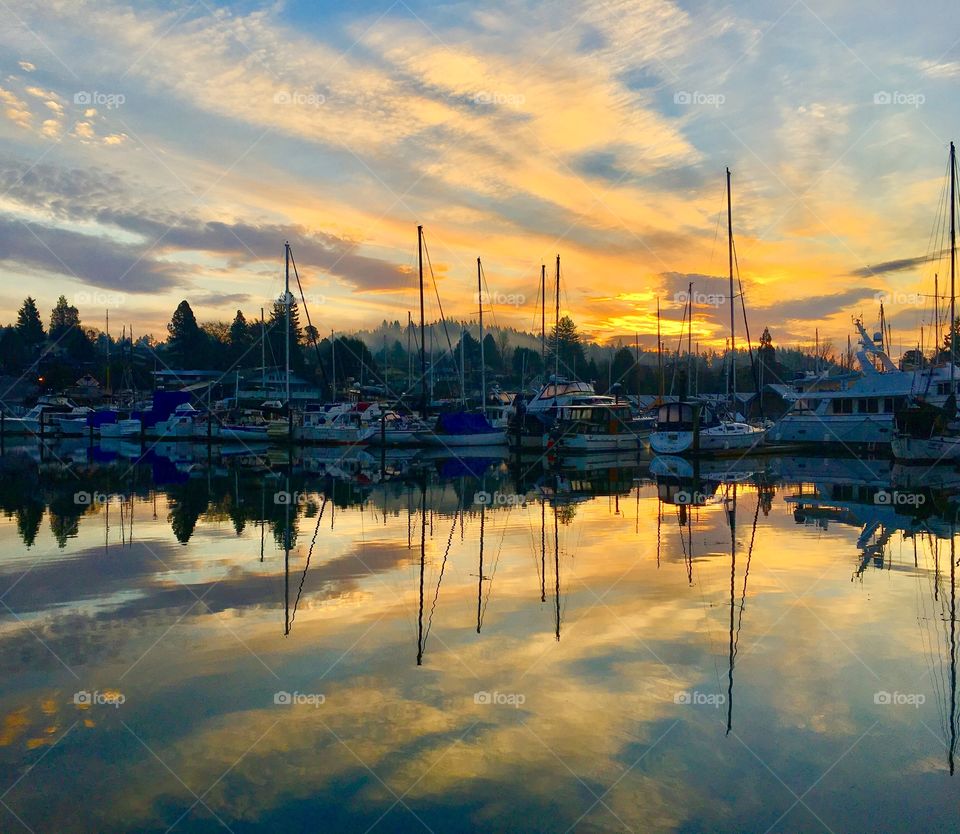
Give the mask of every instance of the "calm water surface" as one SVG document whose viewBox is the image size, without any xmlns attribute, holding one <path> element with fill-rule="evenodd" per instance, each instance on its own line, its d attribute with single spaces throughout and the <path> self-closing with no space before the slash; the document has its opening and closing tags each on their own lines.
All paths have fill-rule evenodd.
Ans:
<svg viewBox="0 0 960 834">
<path fill-rule="evenodd" d="M 309 449 L 290 462 L 285 453 L 224 455 L 186 446 L 85 449 L 82 444 L 6 453 L 0 484 L 0 713 L 0 831 L 737 831 L 955 831 L 960 794 L 951 759 L 956 733 L 955 560 L 950 542 L 960 480 L 952 471 L 900 470 L 883 460 L 767 458 L 692 471 L 676 461 L 592 460 L 562 471 L 501 460 L 412 460 Z"/>
</svg>

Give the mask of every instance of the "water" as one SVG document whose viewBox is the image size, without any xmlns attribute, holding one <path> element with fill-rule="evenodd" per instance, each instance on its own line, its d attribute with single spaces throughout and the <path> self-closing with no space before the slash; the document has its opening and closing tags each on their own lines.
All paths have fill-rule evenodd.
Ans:
<svg viewBox="0 0 960 834">
<path fill-rule="evenodd" d="M 951 752 L 955 735 L 955 599 L 950 537 L 960 479 L 950 470 L 903 470 L 881 460 L 771 458 L 702 467 L 695 481 L 679 462 L 601 458 L 558 472 L 534 462 L 413 460 L 312 450 L 289 466 L 285 451 L 222 457 L 201 447 L 158 447 L 143 460 L 127 445 L 89 452 L 82 444 L 45 448 L 37 473 L 2 477 L 0 541 L 0 786 L 2 831 L 520 831 L 955 831 L 957 795 Z"/>
</svg>

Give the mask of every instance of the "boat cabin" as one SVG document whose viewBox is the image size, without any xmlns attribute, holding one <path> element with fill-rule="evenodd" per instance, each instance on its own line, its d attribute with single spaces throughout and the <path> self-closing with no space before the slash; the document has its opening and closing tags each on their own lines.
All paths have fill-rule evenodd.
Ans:
<svg viewBox="0 0 960 834">
<path fill-rule="evenodd" d="M 632 419 L 632 412 L 628 403 L 620 404 L 586 405 L 567 406 L 559 408 L 558 421 L 565 433 L 604 434 L 616 434 L 629 433 L 628 425 Z"/>
<path fill-rule="evenodd" d="M 691 402 L 662 403 L 657 412 L 657 431 L 693 431 L 696 424 L 701 428 L 715 424 L 715 419 L 713 414 L 703 403 Z"/>
</svg>

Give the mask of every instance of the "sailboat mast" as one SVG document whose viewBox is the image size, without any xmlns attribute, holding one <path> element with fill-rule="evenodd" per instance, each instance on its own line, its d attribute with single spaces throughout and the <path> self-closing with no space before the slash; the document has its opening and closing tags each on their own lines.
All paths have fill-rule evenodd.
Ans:
<svg viewBox="0 0 960 834">
<path fill-rule="evenodd" d="M 427 408 L 427 391 L 425 343 L 424 289 L 423 274 L 423 226 L 418 224 L 418 261 L 419 283 L 420 325 L 420 360 L 421 382 L 421 405 L 420 410 L 421 418 L 426 418 Z"/>
<path fill-rule="evenodd" d="M 657 350 L 658 372 L 658 398 L 662 402 L 664 394 L 664 378 L 662 356 L 661 327 L 660 314 L 660 300 L 658 295 L 657 300 Z"/>
<path fill-rule="evenodd" d="M 545 293 L 545 264 L 541 264 L 541 363 L 544 375 L 546 367 L 545 363 L 546 359 L 545 346 L 545 306 L 546 302 Z"/>
<path fill-rule="evenodd" d="M 412 352 L 411 347 L 412 319 L 410 311 L 408 311 L 408 317 L 407 336 L 406 340 L 407 344 L 407 359 L 408 368 L 406 392 L 409 397 L 412 386 Z"/>
<path fill-rule="evenodd" d="M 480 356 L 481 362 L 481 413 L 485 413 L 486 405 L 486 376 L 485 363 L 484 340 L 483 317 L 483 301 L 481 260 L 478 256 L 477 261 L 477 274 L 479 317 Z"/>
<path fill-rule="evenodd" d="M 955 216 L 956 204 L 956 168 L 955 147 L 953 141 L 950 141 L 950 229 L 951 250 L 950 271 L 950 332 L 951 336 L 950 345 L 950 395 L 955 396 L 954 384 L 956 352 L 955 341 L 956 316 L 955 309 L 955 277 L 956 255 L 956 220 Z"/>
<path fill-rule="evenodd" d="M 734 267 L 733 244 L 732 218 L 731 173 L 728 167 L 726 171 L 728 230 L 729 291 L 730 317 L 730 325 L 731 333 L 730 337 L 731 359 L 730 369 L 731 373 L 731 389 L 734 412 L 734 419 L 736 419 L 736 354 L 735 331 L 734 292 Z"/>
<path fill-rule="evenodd" d="M 289 285 L 290 259 L 290 249 L 289 242 L 285 242 L 285 327 L 286 331 L 285 348 L 285 401 L 288 418 L 288 427 L 292 430 L 292 414 L 290 398 L 290 354 L 291 300 Z"/>
<path fill-rule="evenodd" d="M 560 255 L 556 255 L 555 294 L 555 369 L 554 402 L 556 405 L 557 395 L 557 383 L 559 379 L 559 371 L 560 359 L 559 355 L 560 343 L 559 323 L 560 315 Z"/>
</svg>

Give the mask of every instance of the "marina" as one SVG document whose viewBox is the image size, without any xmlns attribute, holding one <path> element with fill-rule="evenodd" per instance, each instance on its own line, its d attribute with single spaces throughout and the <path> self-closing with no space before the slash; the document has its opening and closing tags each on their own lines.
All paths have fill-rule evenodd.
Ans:
<svg viewBox="0 0 960 834">
<path fill-rule="evenodd" d="M 601 834 L 904 834 L 958 831 L 960 434 L 957 280 L 960 174 L 955 145 L 960 46 L 946 6 L 804 2 L 722 4 L 679 0 L 401 2 L 2 0 L 0 103 L 0 834 L 409 834 Z"/>
</svg>

